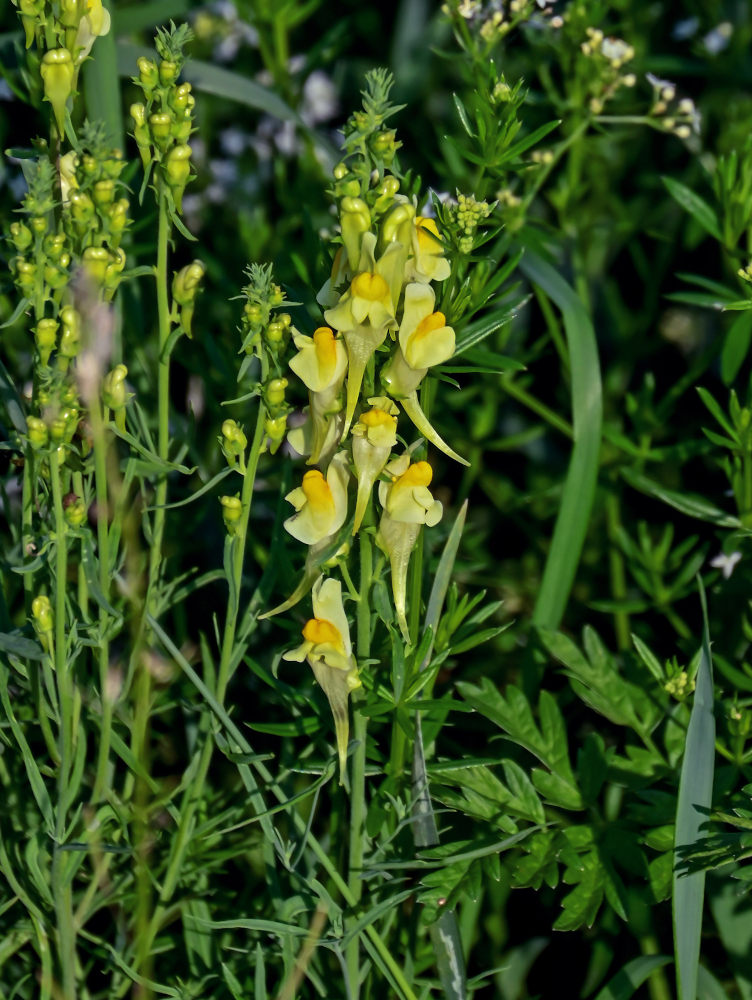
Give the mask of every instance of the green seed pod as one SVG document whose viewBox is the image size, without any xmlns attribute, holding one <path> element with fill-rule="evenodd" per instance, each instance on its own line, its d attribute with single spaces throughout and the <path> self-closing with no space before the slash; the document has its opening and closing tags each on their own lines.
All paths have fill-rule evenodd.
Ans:
<svg viewBox="0 0 752 1000">
<path fill-rule="evenodd" d="M 52 106 L 57 128 L 60 135 L 64 134 L 65 111 L 68 98 L 72 92 L 75 68 L 70 52 L 64 48 L 49 50 L 43 57 L 40 68 L 44 89 L 44 97 Z"/>
<path fill-rule="evenodd" d="M 35 341 L 40 357 L 41 363 L 44 367 L 48 364 L 51 353 L 55 348 L 57 339 L 58 321 L 51 318 L 42 318 L 37 324 L 35 330 Z"/>
<path fill-rule="evenodd" d="M 29 442 L 34 450 L 41 450 L 47 446 L 49 439 L 49 435 L 47 426 L 43 420 L 37 417 L 29 416 L 27 419 L 27 435 Z"/>
</svg>

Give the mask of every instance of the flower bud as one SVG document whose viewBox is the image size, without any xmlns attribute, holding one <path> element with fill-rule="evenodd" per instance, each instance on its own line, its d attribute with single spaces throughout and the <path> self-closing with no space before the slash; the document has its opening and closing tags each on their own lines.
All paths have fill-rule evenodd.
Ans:
<svg viewBox="0 0 752 1000">
<path fill-rule="evenodd" d="M 174 274 L 172 288 L 173 298 L 176 304 L 180 306 L 180 321 L 184 331 L 188 337 L 192 337 L 192 321 L 195 303 L 195 299 L 205 272 L 204 266 L 200 261 L 195 260 Z"/>
<path fill-rule="evenodd" d="M 22 258 L 16 258 L 14 264 L 14 268 L 18 285 L 23 295 L 27 298 L 33 298 L 35 291 L 37 269 L 35 264 Z"/>
<path fill-rule="evenodd" d="M 79 313 L 71 306 L 65 306 L 62 310 L 60 316 L 62 323 L 62 329 L 59 348 L 59 353 L 62 357 L 70 359 L 76 357 L 80 350 L 80 332 L 81 326 Z"/>
<path fill-rule="evenodd" d="M 276 319 L 270 322 L 265 332 L 265 339 L 269 345 L 275 347 L 281 344 L 285 335 L 285 325 Z"/>
<path fill-rule="evenodd" d="M 101 285 L 105 284 L 107 268 L 110 261 L 110 254 L 104 247 L 88 247 L 83 251 L 82 260 L 85 271 L 90 278 L 98 284 Z"/>
<path fill-rule="evenodd" d="M 119 364 L 105 376 L 102 383 L 102 399 L 105 405 L 116 412 L 121 409 L 127 404 L 128 396 L 125 382 L 128 372 L 127 366 Z"/>
<path fill-rule="evenodd" d="M 54 626 L 54 621 L 52 607 L 49 598 L 45 595 L 40 595 L 33 599 L 31 607 L 32 613 L 32 624 L 45 649 L 48 649 Z"/>
<path fill-rule="evenodd" d="M 151 136 L 155 144 L 161 149 L 165 149 L 171 137 L 171 133 L 172 119 L 170 115 L 165 113 L 154 113 L 150 115 L 148 120 Z"/>
<path fill-rule="evenodd" d="M 341 162 L 334 167 L 333 174 L 334 178 L 339 181 L 344 180 L 348 173 L 348 168 L 345 163 Z"/>
<path fill-rule="evenodd" d="M 228 419 L 223 422 L 222 427 L 222 435 L 220 439 L 220 444 L 224 455 L 227 460 L 229 465 L 234 468 L 237 464 L 238 457 L 243 457 L 247 446 L 247 438 L 241 427 L 233 419 Z"/>
<path fill-rule="evenodd" d="M 179 71 L 176 63 L 172 60 L 162 59 L 159 65 L 159 81 L 163 86 L 167 86 L 175 81 Z"/>
<path fill-rule="evenodd" d="M 170 91 L 168 98 L 168 104 L 174 111 L 181 112 L 185 112 L 190 102 L 191 94 L 191 84 L 186 82 Z"/>
<path fill-rule="evenodd" d="M 122 172 L 126 164 L 122 151 L 118 149 L 112 149 L 107 157 L 102 164 L 105 176 L 113 180 L 117 180 Z"/>
<path fill-rule="evenodd" d="M 128 223 L 129 202 L 127 198 L 121 198 L 112 205 L 108 214 L 108 221 L 110 234 L 114 237 L 117 244 Z"/>
<path fill-rule="evenodd" d="M 287 428 L 287 415 L 286 413 L 279 416 L 266 419 L 264 426 L 265 432 L 269 440 L 269 450 L 271 454 L 275 454 L 284 440 Z"/>
<path fill-rule="evenodd" d="M 87 510 L 85 502 L 73 493 L 63 499 L 63 510 L 66 523 L 71 527 L 75 528 L 80 527 L 86 522 L 87 516 Z"/>
<path fill-rule="evenodd" d="M 238 494 L 234 496 L 224 496 L 220 497 L 220 501 L 222 508 L 223 520 L 227 531 L 230 536 L 234 536 L 239 529 L 242 518 L 243 510 L 242 503 Z"/>
<path fill-rule="evenodd" d="M 144 92 L 146 97 L 150 98 L 154 89 L 159 82 L 159 72 L 154 61 L 146 57 L 140 57 L 137 61 L 137 65 L 139 72 L 138 81 Z"/>
<path fill-rule="evenodd" d="M 48 365 L 50 356 L 56 345 L 58 325 L 57 320 L 50 318 L 43 318 L 38 321 L 35 330 L 35 342 L 40 356 L 41 364 L 44 366 Z"/>
<path fill-rule="evenodd" d="M 50 234 L 45 237 L 43 244 L 43 248 L 47 258 L 56 261 L 60 258 L 64 251 L 65 245 L 65 234 Z"/>
<path fill-rule="evenodd" d="M 341 201 L 340 220 L 343 241 L 346 249 L 350 266 L 353 270 L 357 268 L 361 250 L 362 235 L 370 229 L 371 221 L 370 212 L 366 203 L 359 198 L 345 197 Z"/>
<path fill-rule="evenodd" d="M 52 106 L 58 131 L 61 137 L 64 133 L 65 109 L 68 98 L 72 92 L 75 69 L 70 52 L 64 48 L 49 50 L 43 57 L 40 69 L 44 87 L 44 97 Z"/>
<path fill-rule="evenodd" d="M 69 197 L 69 205 L 73 219 L 77 226 L 81 229 L 86 228 L 94 216 L 95 212 L 94 205 L 91 199 L 86 193 L 79 191 L 72 191 Z"/>
<path fill-rule="evenodd" d="M 45 282 L 51 289 L 56 290 L 65 287 L 69 281 L 69 275 L 67 269 L 70 262 L 70 256 L 67 252 L 62 254 L 59 260 L 55 263 L 50 263 L 44 266 L 44 276 Z"/>
<path fill-rule="evenodd" d="M 49 439 L 49 435 L 47 426 L 43 420 L 34 416 L 27 417 L 27 434 L 28 440 L 34 450 L 40 450 L 47 446 Z"/>
<path fill-rule="evenodd" d="M 104 207 L 110 205 L 114 200 L 115 188 L 114 181 L 108 178 L 96 182 L 93 188 L 93 200 L 96 205 L 100 207 Z"/>
<path fill-rule="evenodd" d="M 165 167 L 166 179 L 174 198 L 177 211 L 182 213 L 182 198 L 185 187 L 190 177 L 190 167 L 191 147 L 185 144 L 181 144 L 173 147 L 168 153 Z"/>
<path fill-rule="evenodd" d="M 288 380 L 284 377 L 270 380 L 265 387 L 264 392 L 264 398 L 268 409 L 272 412 L 285 404 L 285 391 L 288 385 Z"/>
<path fill-rule="evenodd" d="M 15 248 L 19 253 L 29 248 L 33 240 L 32 232 L 25 224 L 17 222 L 13 222 L 10 227 L 11 240 Z"/>
<path fill-rule="evenodd" d="M 134 130 L 133 135 L 138 147 L 144 169 L 146 170 L 149 166 L 152 158 L 151 151 L 151 134 L 146 122 L 146 111 L 145 106 L 141 103 L 133 103 L 130 108 L 130 115 L 134 122 Z"/>
</svg>

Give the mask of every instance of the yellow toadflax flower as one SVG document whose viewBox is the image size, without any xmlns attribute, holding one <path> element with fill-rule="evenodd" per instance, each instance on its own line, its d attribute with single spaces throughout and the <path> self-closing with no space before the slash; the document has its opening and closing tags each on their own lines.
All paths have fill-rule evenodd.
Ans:
<svg viewBox="0 0 752 1000">
<path fill-rule="evenodd" d="M 410 642 L 406 618 L 406 603 L 407 573 L 411 552 L 416 542 L 422 525 L 435 526 L 441 519 L 443 511 L 442 504 L 435 500 L 429 489 L 433 474 L 430 464 L 424 461 L 411 464 L 409 451 L 388 464 L 385 469 L 392 481 L 379 483 L 379 498 L 383 511 L 376 540 L 390 560 L 393 593 L 398 622 L 405 641 Z"/>
<path fill-rule="evenodd" d="M 109 12 L 103 5 L 101 0 L 86 0 L 85 7 L 85 13 L 79 24 L 73 48 L 76 66 L 80 66 L 90 53 L 96 39 L 109 33 L 111 25 L 111 17 Z"/>
<path fill-rule="evenodd" d="M 347 618 L 343 606 L 340 581 L 331 578 L 318 580 L 313 588 L 312 599 L 314 617 L 307 621 L 302 631 L 304 641 L 300 646 L 283 654 L 285 660 L 300 662 L 307 659 L 319 684 L 326 694 L 334 719 L 340 771 L 340 784 L 344 783 L 349 733 L 349 693 L 361 686 L 356 662 L 353 655 Z"/>
<path fill-rule="evenodd" d="M 353 532 L 353 536 L 357 533 L 367 508 L 373 486 L 388 460 L 397 440 L 397 417 L 400 409 L 387 397 L 371 397 L 368 401 L 372 408 L 362 413 L 353 428 L 352 452 L 357 478 L 357 496 Z"/>
<path fill-rule="evenodd" d="M 358 272 L 352 279 L 349 288 L 334 307 L 325 311 L 326 322 L 342 333 L 348 352 L 349 368 L 347 382 L 347 398 L 343 438 L 347 434 L 355 412 L 366 367 L 376 350 L 384 341 L 389 329 L 397 329 L 395 314 L 403 281 L 404 263 L 404 249 L 400 243 L 390 243 L 377 262 L 375 256 L 376 235 L 369 232 L 363 236 Z"/>
<path fill-rule="evenodd" d="M 331 447 L 336 446 L 336 439 L 333 433 L 333 424 L 341 434 L 341 404 L 339 399 L 348 364 L 346 347 L 343 342 L 337 339 L 329 327 L 319 327 L 310 338 L 293 329 L 293 339 L 298 352 L 288 364 L 309 390 L 310 416 L 312 427 L 310 454 L 307 464 L 315 464 L 322 460 L 322 454 Z M 295 443 L 297 436 L 292 445 L 298 450 Z"/>
<path fill-rule="evenodd" d="M 411 255 L 408 260 L 406 268 L 406 280 L 424 283 L 434 281 L 442 281 L 449 277 L 451 270 L 450 265 L 444 256 L 438 228 L 434 220 L 426 217 L 416 216 L 412 238 Z"/>
<path fill-rule="evenodd" d="M 381 379 L 389 394 L 399 400 L 415 426 L 425 438 L 450 457 L 464 465 L 470 464 L 454 451 L 438 434 L 428 420 L 418 401 L 417 389 L 430 367 L 443 363 L 453 356 L 455 348 L 455 334 L 453 328 L 447 325 L 445 315 L 439 311 L 434 311 L 435 293 L 429 285 L 414 282 L 407 285 L 405 289 L 403 317 L 399 330 L 399 346 L 381 374 Z"/>
<path fill-rule="evenodd" d="M 305 473 L 301 486 L 292 491 L 284 498 L 295 507 L 296 513 L 284 522 L 285 529 L 295 538 L 305 544 L 312 546 L 327 542 L 344 524 L 347 514 L 347 484 L 349 477 L 346 452 L 339 452 L 330 463 L 325 477 L 317 468 Z"/>
</svg>

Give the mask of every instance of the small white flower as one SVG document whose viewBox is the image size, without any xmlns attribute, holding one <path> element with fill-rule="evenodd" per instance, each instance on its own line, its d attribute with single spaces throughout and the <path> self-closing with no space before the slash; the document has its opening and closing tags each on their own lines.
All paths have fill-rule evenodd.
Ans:
<svg viewBox="0 0 752 1000">
<path fill-rule="evenodd" d="M 742 559 L 742 555 L 738 550 L 729 554 L 721 553 L 711 560 L 710 565 L 714 568 L 721 569 L 724 578 L 729 579 L 736 565 Z"/>
</svg>

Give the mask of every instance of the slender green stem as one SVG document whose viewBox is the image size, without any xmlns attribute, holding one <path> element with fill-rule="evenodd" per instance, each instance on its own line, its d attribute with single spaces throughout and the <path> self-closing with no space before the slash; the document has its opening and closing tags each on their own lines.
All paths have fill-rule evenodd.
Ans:
<svg viewBox="0 0 752 1000">
<path fill-rule="evenodd" d="M 152 905 L 152 885 L 147 856 L 150 849 L 148 804 L 149 794 L 148 783 L 143 776 L 150 773 L 149 725 L 151 704 L 151 673 L 143 655 L 142 643 L 137 638 L 134 651 L 136 662 L 136 687 L 132 744 L 133 755 L 141 766 L 141 777 L 137 780 L 134 807 L 136 853 L 137 857 L 136 882 L 137 970 L 147 979 L 151 978 L 151 944 L 149 931 L 153 922 Z M 158 320 L 158 414 L 157 453 L 164 462 L 169 458 L 169 353 L 165 350 L 171 326 L 168 286 L 168 249 L 170 222 L 166 197 L 160 188 L 158 199 L 158 233 L 156 277 Z M 167 493 L 167 472 L 162 472 L 157 482 L 149 559 L 149 571 L 144 610 L 157 617 L 158 587 L 162 566 Z M 141 996 L 150 997 L 150 991 L 144 986 Z"/>
<path fill-rule="evenodd" d="M 88 588 L 88 584 L 84 567 L 83 559 L 80 559 L 78 567 L 78 602 L 81 613 L 84 620 L 88 620 L 88 601 L 89 597 Z M 73 491 L 79 499 L 84 497 L 83 473 L 79 470 L 73 472 Z"/>
<path fill-rule="evenodd" d="M 22 553 L 24 557 L 30 554 L 33 541 L 32 527 L 33 505 L 33 490 L 34 468 L 35 462 L 33 448 L 27 443 L 23 468 L 22 487 Z M 23 573 L 25 611 L 27 618 L 31 613 L 31 605 L 33 598 L 33 573 Z"/>
<path fill-rule="evenodd" d="M 355 700 L 353 710 L 353 735 L 356 742 L 352 766 L 350 827 L 349 840 L 348 883 L 354 906 L 358 905 L 362 896 L 363 884 L 361 876 L 363 865 L 365 841 L 365 787 L 367 731 L 367 716 L 361 711 L 359 703 Z M 369 595 L 373 579 L 373 557 L 371 537 L 368 531 L 361 529 L 359 536 L 360 542 L 360 591 L 357 609 L 357 655 L 359 660 L 367 659 L 370 654 L 371 622 Z M 360 943 L 357 934 L 347 947 L 346 960 L 349 982 L 349 995 L 354 1000 L 358 1000 L 360 989 Z M 356 922 L 357 916 L 353 913 L 352 922 Z"/>
<path fill-rule="evenodd" d="M 60 764 L 58 772 L 58 800 L 56 814 L 55 842 L 52 871 L 53 893 L 57 922 L 58 946 L 62 977 L 61 1000 L 75 1000 L 75 932 L 73 920 L 72 889 L 70 878 L 65 872 L 64 855 L 61 848 L 65 836 L 69 778 L 73 755 L 73 700 L 71 668 L 67 658 L 65 600 L 67 576 L 67 527 L 63 513 L 60 460 L 57 449 L 50 452 L 50 471 L 55 529 L 54 656 L 60 712 Z"/>
<path fill-rule="evenodd" d="M 107 467 L 107 441 L 98 394 L 93 392 L 89 407 L 93 439 L 95 496 L 96 504 L 99 583 L 103 595 L 108 599 L 110 590 L 109 515 L 109 497 Z M 107 636 L 109 617 L 104 607 L 99 605 L 99 639 L 98 660 L 102 717 L 98 751 L 97 766 L 92 798 L 95 802 L 100 800 L 106 785 L 109 762 L 112 724 L 113 703 L 108 693 L 109 653 L 109 640 Z"/>
</svg>

